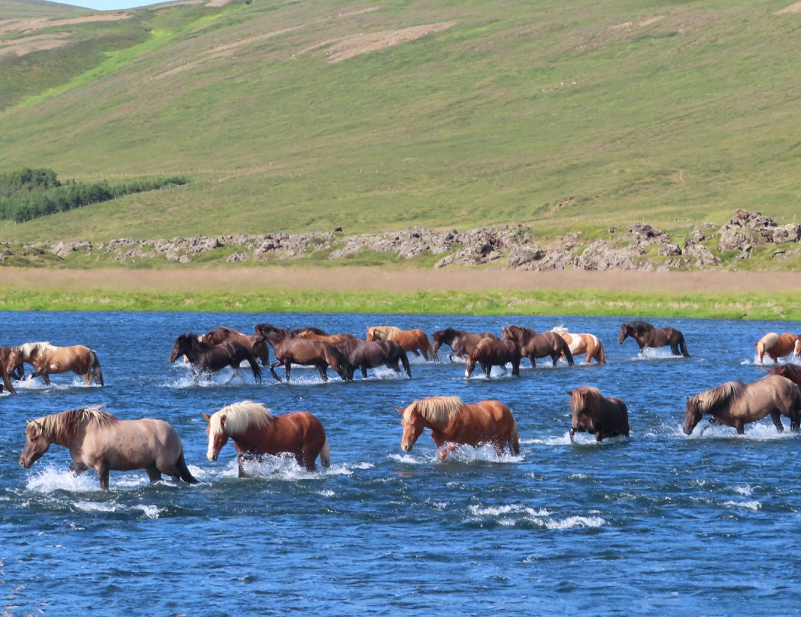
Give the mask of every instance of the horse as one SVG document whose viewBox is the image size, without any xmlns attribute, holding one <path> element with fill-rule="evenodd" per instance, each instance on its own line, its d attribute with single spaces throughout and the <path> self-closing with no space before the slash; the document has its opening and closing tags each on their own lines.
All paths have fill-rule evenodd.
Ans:
<svg viewBox="0 0 801 617">
<path fill-rule="evenodd" d="M 512 363 L 512 374 L 519 377 L 519 367 L 522 356 L 521 351 L 517 343 L 512 341 L 502 341 L 486 338 L 479 342 L 474 349 L 467 357 L 465 365 L 465 378 L 469 378 L 478 362 L 486 376 L 489 377 L 493 365 L 503 366 L 508 363 Z"/>
<path fill-rule="evenodd" d="M 685 413 L 684 433 L 690 435 L 705 414 L 712 414 L 714 423 L 734 427 L 738 434 L 744 434 L 744 424 L 759 420 L 770 414 L 777 431 L 781 433 L 784 429 L 779 415 L 790 417 L 792 430 L 797 431 L 801 425 L 801 391 L 798 386 L 788 379 L 778 375 L 769 375 L 760 380 L 746 384 L 740 381 L 730 381 L 687 398 Z"/>
<path fill-rule="evenodd" d="M 385 365 L 396 372 L 400 372 L 399 362 L 403 364 L 404 369 L 410 379 L 412 375 L 407 354 L 398 344 L 391 341 L 368 341 L 352 338 L 334 345 L 343 357 L 343 364 L 345 365 L 348 379 L 352 381 L 356 367 L 360 369 L 364 380 L 367 376 L 367 369 Z"/>
<path fill-rule="evenodd" d="M 628 437 L 630 432 L 626 405 L 621 399 L 604 397 L 598 389 L 588 386 L 581 386 L 571 391 L 567 389 L 566 393 L 571 397 L 570 404 L 572 415 L 572 421 L 569 435 L 572 444 L 576 432 L 585 432 L 595 435 L 597 442 L 601 442 L 604 438 L 622 435 Z"/>
<path fill-rule="evenodd" d="M 217 461 L 220 450 L 231 437 L 238 453 L 239 477 L 246 477 L 243 466 L 246 458 L 266 454 L 275 455 L 285 452 L 294 454 L 298 464 L 310 471 L 314 471 L 316 458 L 320 457 L 321 465 L 326 468 L 330 466 L 330 451 L 325 431 L 320 421 L 309 412 L 296 412 L 273 416 L 263 404 L 246 401 L 228 405 L 211 415 L 205 413 L 201 414 L 207 421 L 208 446 L 207 455 L 208 461 Z"/>
<path fill-rule="evenodd" d="M 304 328 L 292 330 L 295 335 L 301 338 L 313 340 L 320 340 L 335 345 L 347 340 L 355 339 L 356 337 L 350 334 L 342 333 L 332 335 L 321 329 L 313 327 L 306 327 Z"/>
<path fill-rule="evenodd" d="M 453 328 L 447 328 L 440 331 L 434 332 L 432 336 L 434 342 L 432 354 L 437 359 L 439 350 L 442 345 L 449 345 L 453 351 L 448 355 L 449 361 L 453 361 L 453 356 L 465 356 L 469 355 L 480 341 L 485 338 L 497 340 L 496 336 L 491 332 L 472 333 L 462 330 L 457 330 Z"/>
<path fill-rule="evenodd" d="M 774 332 L 770 332 L 761 338 L 755 345 L 756 352 L 758 356 L 758 363 L 762 364 L 765 355 L 769 356 L 775 364 L 779 358 L 784 358 L 798 349 L 799 337 L 791 333 L 785 333 L 780 335 Z"/>
<path fill-rule="evenodd" d="M 0 376 L 2 379 L 2 383 L 0 383 L 0 393 L 3 393 L 3 386 L 12 394 L 16 394 L 16 391 L 13 386 L 11 382 L 10 377 L 4 362 L 0 361 Z"/>
<path fill-rule="evenodd" d="M 518 432 L 512 412 L 502 403 L 496 400 L 486 400 L 471 404 L 464 404 L 459 397 L 436 396 L 414 401 L 404 409 L 397 409 L 402 415 L 403 436 L 401 442 L 401 447 L 404 452 L 410 452 L 425 427 L 430 429 L 432 438 L 438 450 L 438 458 L 441 462 L 460 444 L 475 446 L 489 443 L 493 445 L 497 454 L 501 456 L 507 443 L 512 454 L 516 455 L 520 452 Z"/>
<path fill-rule="evenodd" d="M 286 382 L 290 381 L 292 364 L 316 366 L 324 382 L 328 380 L 327 367 L 333 368 L 343 380 L 347 380 L 347 373 L 343 365 L 340 352 L 332 345 L 324 341 L 304 339 L 297 336 L 290 330 L 277 328 L 273 325 L 264 323 L 256 325 L 256 333 L 264 337 L 274 349 L 276 361 L 271 364 L 271 372 L 278 381 L 282 381 L 273 369 L 277 366 L 284 364 L 286 375 Z"/>
<path fill-rule="evenodd" d="M 551 331 L 538 334 L 532 329 L 513 325 L 502 329 L 502 340 L 515 342 L 520 348 L 522 356 L 529 358 L 532 368 L 536 367 L 536 358 L 550 356 L 555 367 L 560 357 L 564 356 L 570 366 L 574 365 L 573 355 L 568 345 L 562 337 L 555 332 Z"/>
<path fill-rule="evenodd" d="M 210 379 L 210 373 L 218 371 L 229 366 L 238 374 L 241 362 L 247 360 L 252 370 L 256 383 L 261 382 L 262 374 L 254 356 L 245 346 L 233 341 L 227 341 L 213 346 L 201 341 L 199 337 L 193 333 L 179 335 L 176 339 L 169 360 L 170 364 L 182 355 L 186 355 L 194 369 L 196 378 L 201 374 Z"/>
<path fill-rule="evenodd" d="M 248 349 L 254 357 L 260 360 L 263 367 L 269 366 L 270 362 L 269 348 L 262 337 L 254 335 L 247 335 L 232 329 L 225 326 L 220 326 L 199 337 L 200 342 L 205 343 L 210 346 L 214 346 L 227 341 L 231 341 L 239 343 Z"/>
<path fill-rule="evenodd" d="M 801 388 L 801 367 L 793 364 L 784 364 L 767 371 L 770 374 L 785 377 L 797 385 Z"/>
<path fill-rule="evenodd" d="M 686 345 L 683 334 L 678 330 L 672 327 L 656 328 L 648 322 L 638 320 L 636 321 L 623 323 L 620 328 L 618 339 L 618 343 L 622 344 L 626 337 L 631 337 L 637 341 L 641 353 L 645 347 L 656 348 L 670 345 L 673 356 L 679 356 L 690 357 Z"/>
<path fill-rule="evenodd" d="M 85 346 L 79 345 L 60 347 L 54 346 L 47 342 L 25 343 L 13 348 L 9 354 L 6 368 L 9 373 L 16 369 L 21 368 L 24 362 L 31 364 L 35 370 L 30 378 L 42 376 L 46 384 L 50 384 L 49 375 L 71 371 L 82 376 L 85 386 L 96 382 L 103 387 L 104 383 L 101 367 L 96 352 Z"/>
<path fill-rule="evenodd" d="M 53 444 L 68 448 L 73 461 L 69 468 L 76 475 L 91 467 L 98 472 L 101 489 L 109 489 L 109 471 L 145 469 L 151 482 L 160 481 L 162 473 L 189 483 L 197 482 L 185 463 L 182 442 L 173 427 L 167 422 L 155 419 L 121 420 L 99 407 L 87 407 L 44 416 L 26 424 L 26 442 L 19 460 L 19 465 L 28 470 Z"/>
<path fill-rule="evenodd" d="M 375 326 L 367 328 L 367 341 L 384 340 L 389 340 L 398 343 L 406 352 L 412 352 L 416 357 L 420 352 L 426 361 L 429 361 L 430 342 L 428 336 L 424 331 L 419 329 L 407 330 L 402 330 L 393 326 Z"/>
<path fill-rule="evenodd" d="M 605 350 L 602 342 L 597 336 L 587 333 L 569 333 L 567 327 L 556 327 L 551 330 L 560 335 L 567 344 L 573 356 L 583 353 L 586 354 L 585 362 L 589 365 L 594 358 L 598 364 L 605 364 Z"/>
<path fill-rule="evenodd" d="M 19 381 L 24 380 L 24 373 L 22 365 L 17 366 L 14 370 L 8 370 L 7 366 L 9 357 L 13 347 L 0 346 L 0 363 L 5 369 L 10 378 Z"/>
</svg>

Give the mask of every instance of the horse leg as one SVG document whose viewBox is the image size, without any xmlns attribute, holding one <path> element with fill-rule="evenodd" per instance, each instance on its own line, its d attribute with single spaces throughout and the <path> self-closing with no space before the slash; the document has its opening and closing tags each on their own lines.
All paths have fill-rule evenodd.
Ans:
<svg viewBox="0 0 801 617">
<path fill-rule="evenodd" d="M 534 368 L 536 368 L 536 359 L 534 355 L 532 353 L 529 357 L 531 363 L 531 367 Z"/>
<path fill-rule="evenodd" d="M 101 460 L 96 463 L 95 468 L 98 474 L 100 483 L 100 488 L 103 490 L 108 490 L 109 486 L 109 468 L 108 464 L 105 460 Z"/>
<path fill-rule="evenodd" d="M 560 352 L 555 352 L 551 354 L 552 361 L 553 367 L 556 367 L 557 365 L 558 360 L 561 354 L 561 350 Z"/>
<path fill-rule="evenodd" d="M 82 375 L 83 381 L 85 386 L 89 386 L 91 385 L 90 378 L 90 373 L 87 373 Z"/>
<path fill-rule="evenodd" d="M 287 385 L 290 381 L 291 367 L 291 361 L 288 360 L 284 362 L 285 373 L 286 375 L 286 379 Z"/>
<path fill-rule="evenodd" d="M 282 361 L 278 360 L 269 365 L 269 369 L 274 378 L 279 382 L 283 381 L 282 380 L 280 376 L 275 372 L 275 367 L 283 364 Z"/>
<path fill-rule="evenodd" d="M 494 366 L 490 363 L 488 363 L 484 365 L 483 364 L 482 368 L 487 378 L 490 378 L 492 366 Z"/>
<path fill-rule="evenodd" d="M 364 380 L 367 379 L 367 369 L 366 365 L 362 365 L 361 364 L 360 369 L 362 375 L 362 379 Z"/>
<path fill-rule="evenodd" d="M 327 372 L 327 364 L 319 364 L 321 365 L 317 365 L 317 367 L 323 381 L 326 382 L 328 381 Z"/>
<path fill-rule="evenodd" d="M 438 453 L 438 460 L 443 461 L 451 452 L 457 448 L 457 444 L 449 443 Z"/>
<path fill-rule="evenodd" d="M 315 463 L 316 456 L 309 452 L 304 449 L 302 453 L 302 464 L 299 459 L 299 463 L 305 467 L 307 471 L 316 471 L 316 461 Z"/>
<path fill-rule="evenodd" d="M 671 351 L 672 355 L 677 356 L 681 355 L 678 344 L 674 342 L 670 344 L 671 348 Z"/>
<path fill-rule="evenodd" d="M 737 431 L 738 435 L 743 435 L 745 431 L 744 430 L 744 424 L 741 420 L 737 420 L 734 425 Z"/>
<path fill-rule="evenodd" d="M 158 481 L 162 479 L 162 475 L 160 470 L 154 465 L 153 466 L 146 468 L 147 473 L 149 477 L 150 482 L 153 483 Z"/>
<path fill-rule="evenodd" d="M 778 409 L 773 409 L 770 413 L 771 418 L 776 428 L 777 432 L 781 433 L 785 430 L 781 421 L 780 413 Z"/>
<path fill-rule="evenodd" d="M 87 466 L 81 463 L 77 463 L 74 461 L 70 463 L 68 470 L 74 475 L 72 476 L 77 476 L 87 470 Z"/>
<path fill-rule="evenodd" d="M 244 464 L 245 458 L 243 454 L 238 455 L 238 477 L 240 478 L 244 478 L 248 477 L 244 470 Z"/>
</svg>

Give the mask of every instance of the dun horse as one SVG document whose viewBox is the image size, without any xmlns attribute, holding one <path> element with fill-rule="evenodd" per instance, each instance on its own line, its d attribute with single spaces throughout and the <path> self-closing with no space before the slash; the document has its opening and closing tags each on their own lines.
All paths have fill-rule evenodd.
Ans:
<svg viewBox="0 0 801 617">
<path fill-rule="evenodd" d="M 509 326 L 502 329 L 502 340 L 515 342 L 519 346 L 523 357 L 529 357 L 532 367 L 536 367 L 536 359 L 548 356 L 552 359 L 553 366 L 556 366 L 558 359 L 564 355 L 570 367 L 574 365 L 573 355 L 568 345 L 560 335 L 552 331 L 537 334 L 533 329 L 517 326 Z"/>
<path fill-rule="evenodd" d="M 233 341 L 227 341 L 213 346 L 201 341 L 197 335 L 191 333 L 179 335 L 175 342 L 169 359 L 171 363 L 184 354 L 194 368 L 196 377 L 200 375 L 210 378 L 210 374 L 229 366 L 238 374 L 241 362 L 247 360 L 251 368 L 256 382 L 261 382 L 261 371 L 255 358 L 245 346 Z"/>
<path fill-rule="evenodd" d="M 385 365 L 396 372 L 400 372 L 399 362 L 403 364 L 404 369 L 410 379 L 412 375 L 407 354 L 398 344 L 391 341 L 363 341 L 359 339 L 352 338 L 335 345 L 342 356 L 349 380 L 353 380 L 355 369 L 360 368 L 364 380 L 367 376 L 367 369 Z"/>
<path fill-rule="evenodd" d="M 287 383 L 290 379 L 292 364 L 316 366 L 324 382 L 328 380 L 327 370 L 329 366 L 335 370 L 343 380 L 347 380 L 347 373 L 342 363 L 341 353 L 332 345 L 322 340 L 310 340 L 298 337 L 290 330 L 277 328 L 269 324 L 257 324 L 256 333 L 264 337 L 272 346 L 277 360 L 271 366 L 272 374 L 278 381 L 282 381 L 273 369 L 277 366 L 284 364 Z"/>
<path fill-rule="evenodd" d="M 432 438 L 439 452 L 437 457 L 442 461 L 460 444 L 475 446 L 491 443 L 499 456 L 508 442 L 511 454 L 518 455 L 520 450 L 518 434 L 514 418 L 510 410 L 498 400 L 487 400 L 472 404 L 464 404 L 460 398 L 436 396 L 414 401 L 404 409 L 397 409 L 402 415 L 403 434 L 400 448 L 409 453 L 425 427 L 430 429 Z"/>
<path fill-rule="evenodd" d="M 485 374 L 489 379 L 492 367 L 496 365 L 503 367 L 508 363 L 512 363 L 512 374 L 518 377 L 521 358 L 521 350 L 515 341 L 499 341 L 495 339 L 482 339 L 467 357 L 465 364 L 465 378 L 469 378 L 478 363 Z"/>
<path fill-rule="evenodd" d="M 249 350 L 253 356 L 260 360 L 263 367 L 269 366 L 270 360 L 269 347 L 262 337 L 254 335 L 247 335 L 224 326 L 220 326 L 199 337 L 200 342 L 213 346 L 229 341 L 235 342 L 241 344 Z"/>
<path fill-rule="evenodd" d="M 627 337 L 631 337 L 637 341 L 641 354 L 644 348 L 656 348 L 670 345 L 672 355 L 689 357 L 683 334 L 678 330 L 672 327 L 656 328 L 646 321 L 634 321 L 621 324 L 617 343 L 622 344 Z"/>
<path fill-rule="evenodd" d="M 239 477 L 245 477 L 244 462 L 248 456 L 275 455 L 286 452 L 294 455 L 298 463 L 310 471 L 314 471 L 316 458 L 320 457 L 321 466 L 330 467 L 330 451 L 324 428 L 318 419 L 309 412 L 297 412 L 273 416 L 264 405 L 247 401 L 226 406 L 212 415 L 202 414 L 208 423 L 207 432 L 209 436 L 207 458 L 212 462 L 217 460 L 220 451 L 230 436 L 238 453 Z"/>
<path fill-rule="evenodd" d="M 601 442 L 604 438 L 622 435 L 628 437 L 630 432 L 626 405 L 621 399 L 604 397 L 598 389 L 588 386 L 582 386 L 566 392 L 571 398 L 570 403 L 572 415 L 572 421 L 569 435 L 572 444 L 576 432 L 585 432 L 595 435 L 596 441 Z"/>
<path fill-rule="evenodd" d="M 586 354 L 585 362 L 589 365 L 594 358 L 598 364 L 605 364 L 605 350 L 602 342 L 597 336 L 587 333 L 570 333 L 566 327 L 556 327 L 551 330 L 557 333 L 565 340 L 573 356 L 583 353 Z"/>
<path fill-rule="evenodd" d="M 758 354 L 758 363 L 762 365 L 765 354 L 769 357 L 776 363 L 779 358 L 784 358 L 794 351 L 799 341 L 799 337 L 791 333 L 785 333 L 780 335 L 774 332 L 771 332 L 762 337 L 755 345 L 757 356 Z"/>
<path fill-rule="evenodd" d="M 419 329 L 407 330 L 402 330 L 393 326 L 375 326 L 367 328 L 367 341 L 384 340 L 389 340 L 395 342 L 401 346 L 405 351 L 414 353 L 415 357 L 420 352 L 426 361 L 429 360 L 430 342 L 428 336 L 424 331 Z"/>
<path fill-rule="evenodd" d="M 85 346 L 81 345 L 62 347 L 54 346 L 47 342 L 25 343 L 12 349 L 9 355 L 6 368 L 9 373 L 22 367 L 24 361 L 30 364 L 35 368 L 31 378 L 42 376 L 46 384 L 50 383 L 49 375 L 71 371 L 82 376 L 85 385 L 97 384 L 104 385 L 102 370 L 96 352 Z"/>
<path fill-rule="evenodd" d="M 101 489 L 109 489 L 109 470 L 125 471 L 145 468 L 152 483 L 160 479 L 162 474 L 191 483 L 196 482 L 185 462 L 181 440 L 171 425 L 164 421 L 155 419 L 121 420 L 100 408 L 82 408 L 49 415 L 28 422 L 26 430 L 26 442 L 19 460 L 20 467 L 29 468 L 54 444 L 66 447 L 72 458 L 71 470 L 78 475 L 90 467 L 97 471 Z"/>
<path fill-rule="evenodd" d="M 685 413 L 684 433 L 690 435 L 705 413 L 713 416 L 713 423 L 734 427 L 739 435 L 744 433 L 744 424 L 757 421 L 769 414 L 778 432 L 784 432 L 780 416 L 790 417 L 792 430 L 798 430 L 801 423 L 801 392 L 796 385 L 784 377 L 776 375 L 769 375 L 761 380 L 746 384 L 740 381 L 731 381 L 688 398 Z"/>
<path fill-rule="evenodd" d="M 491 332 L 472 333 L 462 330 L 458 330 L 452 328 L 448 328 L 433 333 L 432 338 L 434 342 L 433 351 L 433 356 L 437 359 L 439 350 L 442 345 L 449 345 L 453 351 L 448 355 L 449 361 L 453 361 L 453 356 L 465 357 L 471 353 L 475 347 L 482 339 L 486 338 L 497 340 L 496 336 Z"/>
</svg>

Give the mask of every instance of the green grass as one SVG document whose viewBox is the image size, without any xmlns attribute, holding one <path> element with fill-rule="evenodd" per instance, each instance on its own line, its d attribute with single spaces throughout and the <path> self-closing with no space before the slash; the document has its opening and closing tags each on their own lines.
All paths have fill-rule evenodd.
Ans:
<svg viewBox="0 0 801 617">
<path fill-rule="evenodd" d="M 345 18 L 344 13 L 377 5 L 363 0 L 302 3 L 256 0 L 250 6 L 238 1 L 217 9 L 197 5 L 135 10 L 131 20 L 70 26 L 70 47 L 23 56 L 25 71 L 0 56 L 1 170 L 46 166 L 69 178 L 187 174 L 194 180 L 190 187 L 127 198 L 0 229 L 0 238 L 24 240 L 109 238 L 344 229 L 348 233 L 423 225 L 442 228 L 526 222 L 545 235 L 583 228 L 590 237 L 641 218 L 667 229 L 709 220 L 721 225 L 735 208 L 755 209 L 788 223 L 797 210 L 801 117 L 798 113 L 801 15 L 774 15 L 791 1 L 697 0 L 622 0 L 612 3 L 541 0 L 505 3 L 389 0 L 377 10 Z M 344 36 L 454 20 L 455 26 L 417 40 L 330 64 L 324 56 L 330 45 L 302 54 L 303 50 Z M 0 0 L 0 15 L 9 10 L 11 0 Z"/>
</svg>

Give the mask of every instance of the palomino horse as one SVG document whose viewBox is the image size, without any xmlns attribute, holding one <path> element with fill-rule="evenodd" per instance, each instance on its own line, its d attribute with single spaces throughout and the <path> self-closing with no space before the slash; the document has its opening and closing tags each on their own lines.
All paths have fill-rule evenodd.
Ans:
<svg viewBox="0 0 801 617">
<path fill-rule="evenodd" d="M 199 337 L 193 333 L 179 335 L 176 339 L 169 360 L 171 364 L 182 355 L 186 356 L 194 368 L 196 379 L 200 374 L 210 379 L 210 374 L 229 366 L 238 374 L 241 362 L 247 360 L 251 368 L 256 382 L 261 382 L 261 371 L 255 358 L 245 346 L 233 341 L 227 341 L 213 346 L 201 341 Z"/>
<path fill-rule="evenodd" d="M 292 364 L 316 366 L 324 382 L 328 380 L 327 367 L 333 368 L 343 380 L 347 380 L 347 373 L 342 365 L 341 353 L 332 345 L 324 341 L 304 339 L 297 336 L 290 330 L 277 328 L 270 324 L 257 324 L 255 333 L 264 337 L 274 349 L 276 360 L 271 366 L 271 370 L 275 378 L 280 381 L 280 377 L 272 370 L 277 366 L 284 364 L 287 382 L 290 382 L 291 368 Z"/>
<path fill-rule="evenodd" d="M 407 330 L 401 330 L 393 326 L 375 326 L 367 328 L 367 341 L 384 340 L 389 340 L 395 342 L 401 346 L 405 351 L 414 353 L 415 357 L 420 352 L 426 361 L 429 360 L 430 342 L 428 336 L 424 331 L 419 329 Z"/>
<path fill-rule="evenodd" d="M 572 415 L 572 422 L 569 435 L 572 444 L 576 432 L 585 432 L 595 435 L 597 442 L 601 442 L 604 438 L 622 435 L 629 437 L 629 424 L 626 404 L 620 399 L 604 397 L 598 389 L 588 386 L 582 386 L 566 392 L 571 398 L 570 403 Z"/>
<path fill-rule="evenodd" d="M 81 345 L 62 347 L 54 346 L 47 342 L 25 343 L 12 349 L 9 355 L 6 368 L 9 373 L 18 368 L 22 367 L 23 361 L 31 364 L 35 370 L 30 378 L 42 376 L 46 384 L 50 383 L 49 375 L 71 371 L 82 376 L 85 385 L 90 385 L 94 382 L 104 386 L 102 371 L 96 352 L 85 346 Z"/>
<path fill-rule="evenodd" d="M 508 442 L 511 454 L 518 455 L 520 450 L 518 434 L 514 418 L 510 410 L 498 400 L 487 400 L 472 404 L 464 404 L 459 397 L 436 396 L 414 401 L 404 409 L 397 409 L 403 416 L 402 420 L 403 432 L 401 447 L 405 452 L 410 452 L 425 427 L 429 428 L 437 450 L 446 444 L 438 453 L 439 460 L 444 460 L 450 452 L 456 448 L 459 443 L 474 446 L 491 443 L 499 456 L 503 453 L 504 447 Z"/>
<path fill-rule="evenodd" d="M 145 469 L 152 483 L 161 479 L 161 473 L 191 483 L 197 482 L 190 472 L 185 462 L 181 440 L 172 426 L 167 422 L 155 419 L 121 420 L 100 408 L 83 408 L 50 415 L 28 422 L 26 430 L 26 442 L 19 460 L 20 467 L 30 468 L 48 449 L 52 443 L 68 448 L 72 459 L 71 469 L 76 475 L 92 467 L 98 472 L 101 489 L 109 489 L 109 470 L 122 470 Z"/>
<path fill-rule="evenodd" d="M 313 340 L 320 340 L 335 345 L 344 341 L 357 338 L 355 336 L 345 333 L 336 334 L 332 335 L 321 329 L 313 327 L 304 327 L 306 328 L 297 329 L 292 331 L 295 335 L 301 338 Z"/>
<path fill-rule="evenodd" d="M 262 337 L 254 335 L 247 335 L 224 326 L 220 326 L 199 337 L 200 342 L 205 343 L 210 346 L 215 346 L 227 341 L 232 341 L 240 344 L 247 348 L 253 356 L 260 360 L 263 367 L 269 366 L 270 360 L 269 347 Z"/>
<path fill-rule="evenodd" d="M 744 424 L 759 420 L 770 414 L 772 420 L 778 432 L 784 432 L 780 415 L 790 417 L 792 430 L 798 430 L 801 423 L 801 389 L 784 376 L 770 375 L 760 380 L 746 384 L 740 381 L 731 381 L 688 398 L 685 413 L 684 433 L 690 435 L 705 414 L 712 414 L 714 423 L 723 424 L 736 428 L 738 434 L 744 434 Z"/>
<path fill-rule="evenodd" d="M 325 468 L 330 467 L 330 452 L 324 428 L 320 421 L 309 412 L 297 412 L 273 416 L 264 405 L 248 401 L 244 401 L 226 406 L 212 415 L 202 414 L 208 423 L 207 432 L 209 436 L 207 458 L 213 462 L 217 460 L 220 450 L 231 437 L 238 453 L 239 477 L 246 477 L 243 466 L 247 457 L 267 454 L 274 455 L 285 452 L 294 454 L 298 464 L 310 471 L 316 470 L 315 461 L 319 455 L 321 464 Z"/>
<path fill-rule="evenodd" d="M 342 356 L 349 380 L 353 380 L 354 373 L 356 368 L 360 369 L 364 380 L 367 376 L 367 369 L 385 365 L 396 372 L 400 372 L 399 361 L 410 379 L 412 375 L 407 354 L 398 344 L 391 341 L 368 341 L 352 338 L 335 345 Z"/>
<path fill-rule="evenodd" d="M 532 367 L 536 367 L 536 358 L 550 356 L 555 367 L 560 357 L 564 356 L 570 366 L 574 365 L 573 355 L 568 345 L 560 335 L 552 331 L 537 334 L 533 329 L 517 326 L 509 326 L 502 329 L 502 340 L 515 342 L 520 348 L 523 357 L 529 357 Z"/>
<path fill-rule="evenodd" d="M 551 330 L 560 335 L 567 344 L 574 358 L 577 354 L 586 353 L 586 363 L 590 364 L 592 359 L 595 359 L 598 364 L 605 364 L 605 353 L 603 343 L 597 336 L 587 333 L 569 333 L 567 327 L 556 327 Z"/>
<path fill-rule="evenodd" d="M 465 378 L 469 378 L 475 368 L 476 363 L 480 364 L 482 370 L 489 379 L 493 365 L 503 367 L 508 363 L 512 363 L 512 374 L 518 377 L 521 358 L 521 350 L 515 341 L 499 341 L 495 339 L 482 339 L 467 357 L 465 364 Z"/>
<path fill-rule="evenodd" d="M 769 374 L 782 376 L 790 380 L 801 388 L 801 366 L 790 364 L 784 364 L 767 371 Z"/>
<path fill-rule="evenodd" d="M 683 334 L 678 330 L 672 327 L 656 328 L 648 322 L 638 321 L 623 323 L 620 328 L 618 339 L 618 343 L 622 344 L 626 337 L 631 337 L 637 341 L 641 354 L 644 348 L 656 348 L 670 345 L 672 355 L 689 357 Z"/>
<path fill-rule="evenodd" d="M 496 336 L 491 332 L 472 333 L 462 330 L 457 330 L 453 328 L 448 328 L 433 333 L 432 338 L 434 342 L 433 351 L 433 356 L 437 359 L 439 350 L 442 345 L 449 345 L 453 351 L 448 355 L 449 361 L 453 361 L 453 356 L 465 357 L 471 353 L 475 347 L 482 339 L 487 338 L 497 340 Z"/>
<path fill-rule="evenodd" d="M 755 345 L 756 350 L 758 357 L 758 363 L 762 364 L 765 355 L 769 356 L 775 364 L 779 358 L 784 358 L 794 351 L 797 347 L 799 340 L 798 336 L 791 333 L 785 333 L 780 335 L 774 332 L 770 332 L 761 338 Z"/>
</svg>

